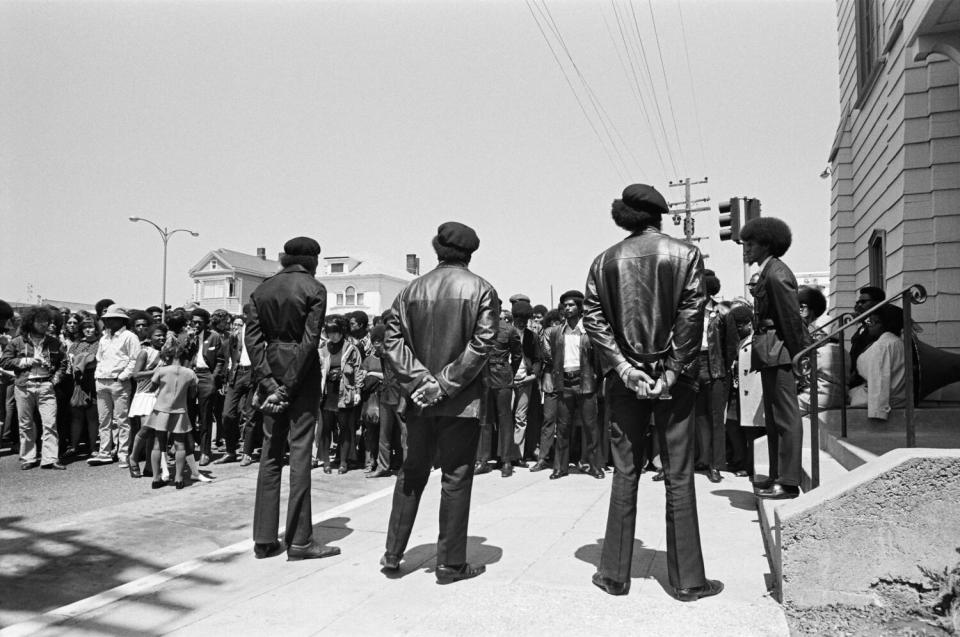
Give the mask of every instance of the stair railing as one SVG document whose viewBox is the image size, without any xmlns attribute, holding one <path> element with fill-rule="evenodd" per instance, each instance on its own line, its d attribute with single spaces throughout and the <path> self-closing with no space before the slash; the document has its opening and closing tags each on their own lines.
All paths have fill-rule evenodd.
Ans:
<svg viewBox="0 0 960 637">
<path fill-rule="evenodd" d="M 916 435 L 914 419 L 914 332 L 911 306 L 924 303 L 927 299 L 927 291 L 922 285 L 914 284 L 857 316 L 843 312 L 820 328 L 839 323 L 837 327 L 793 357 L 794 370 L 799 374 L 810 379 L 810 412 L 811 480 L 812 489 L 819 486 L 819 407 L 818 386 L 819 374 L 817 361 L 819 349 L 831 341 L 834 337 L 838 337 L 841 356 L 842 399 L 841 412 L 841 435 L 845 438 L 847 434 L 847 392 L 844 335 L 846 329 L 859 324 L 885 306 L 902 299 L 902 307 L 904 323 L 902 332 L 905 366 L 905 407 L 906 447 L 916 447 Z"/>
</svg>

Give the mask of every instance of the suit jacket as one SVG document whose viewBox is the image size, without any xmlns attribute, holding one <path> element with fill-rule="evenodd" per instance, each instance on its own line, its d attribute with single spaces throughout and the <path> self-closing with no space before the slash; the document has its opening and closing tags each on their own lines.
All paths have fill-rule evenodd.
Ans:
<svg viewBox="0 0 960 637">
<path fill-rule="evenodd" d="M 200 345 L 200 352 L 207 367 L 212 374 L 215 382 L 218 386 L 222 385 L 226 378 L 227 367 L 226 360 L 226 353 L 224 349 L 224 342 L 219 333 L 209 329 L 204 332 L 204 340 Z M 194 364 L 193 369 L 197 369 Z"/>
<path fill-rule="evenodd" d="M 318 358 L 320 331 L 326 312 L 326 288 L 303 266 L 294 263 L 266 280 L 251 294 L 251 313 L 246 324 L 245 342 L 252 365 L 255 378 L 261 393 L 268 394 L 279 390 L 288 400 L 293 399 L 303 387 L 319 388 L 321 379 Z"/>
<path fill-rule="evenodd" d="M 468 270 L 464 264 L 442 261 L 438 267 L 411 282 L 397 297 L 387 318 L 384 351 L 395 371 L 399 383 L 408 394 L 413 392 L 428 375 L 435 378 L 447 396 L 437 404 L 422 411 L 424 417 L 446 416 L 451 417 L 478 418 L 482 390 L 480 377 L 498 330 L 500 301 L 492 285 Z"/>
<path fill-rule="evenodd" d="M 551 380 L 554 391 L 562 392 L 564 387 L 565 345 L 564 324 L 548 331 L 548 336 L 544 340 L 544 359 L 551 375 Z M 595 393 L 599 387 L 597 375 L 599 364 L 588 334 L 584 331 L 580 339 L 580 380 L 578 393 L 583 394 Z"/>
<path fill-rule="evenodd" d="M 485 385 L 489 388 L 497 389 L 513 387 L 514 377 L 523 357 L 520 332 L 512 323 L 500 323 L 490 350 L 483 376 Z"/>
<path fill-rule="evenodd" d="M 705 308 L 707 320 L 706 328 L 707 334 L 709 375 L 713 379 L 725 378 L 732 365 L 736 361 L 739 339 L 735 323 L 729 315 L 729 311 L 725 306 L 714 303 L 713 307 Z"/>
<path fill-rule="evenodd" d="M 797 293 L 798 287 L 793 272 L 781 261 L 775 257 L 770 259 L 760 274 L 753 291 L 755 306 L 754 314 L 755 322 L 752 356 L 752 366 L 756 369 L 786 365 L 790 365 L 793 357 L 800 353 L 810 342 L 810 336 L 801 318 Z"/>
</svg>

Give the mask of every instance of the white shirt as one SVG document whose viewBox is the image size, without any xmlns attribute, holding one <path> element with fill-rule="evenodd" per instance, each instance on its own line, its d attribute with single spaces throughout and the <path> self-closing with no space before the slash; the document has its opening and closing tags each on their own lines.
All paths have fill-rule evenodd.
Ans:
<svg viewBox="0 0 960 637">
<path fill-rule="evenodd" d="M 572 371 L 579 370 L 581 365 L 581 337 L 584 332 L 582 317 L 572 329 L 567 322 L 563 326 L 564 346 L 564 371 Z"/>
<path fill-rule="evenodd" d="M 251 361 L 245 347 L 245 325 L 241 327 L 239 335 L 239 342 L 240 351 L 239 366 L 251 366 Z"/>
<path fill-rule="evenodd" d="M 208 367 L 203 356 L 203 347 L 205 339 L 204 338 L 205 332 L 200 332 L 198 337 L 199 339 L 199 346 L 195 361 L 195 369 L 208 369 Z"/>
<path fill-rule="evenodd" d="M 96 355 L 97 364 L 95 372 L 95 379 L 126 381 L 131 375 L 141 348 L 139 339 L 131 332 L 122 326 L 119 330 L 112 334 L 105 332 L 101 337 Z"/>
<path fill-rule="evenodd" d="M 887 420 L 892 407 L 902 407 L 905 402 L 905 358 L 902 338 L 885 331 L 857 360 L 857 371 L 866 380 L 866 385 L 853 388 L 850 392 L 851 406 L 867 406 L 867 417 Z"/>
</svg>

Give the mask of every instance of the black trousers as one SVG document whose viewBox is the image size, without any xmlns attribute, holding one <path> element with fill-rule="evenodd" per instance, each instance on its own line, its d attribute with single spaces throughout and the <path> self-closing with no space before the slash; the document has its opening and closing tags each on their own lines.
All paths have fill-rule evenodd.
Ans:
<svg viewBox="0 0 960 637">
<path fill-rule="evenodd" d="M 594 468 L 602 467 L 604 463 L 600 453 L 600 432 L 598 416 L 597 398 L 596 394 L 558 393 L 556 448 L 554 462 L 554 469 L 563 472 L 568 471 L 570 452 L 570 441 L 574 417 L 579 416 L 583 434 L 583 442 L 581 449 L 580 462 Z"/>
<path fill-rule="evenodd" d="M 768 367 L 760 370 L 766 430 L 768 439 L 769 461 L 769 476 L 782 485 L 799 486 L 801 481 L 802 437 L 802 423 L 799 408 L 795 378 L 791 366 Z"/>
<path fill-rule="evenodd" d="M 501 463 L 505 463 L 520 459 L 520 449 L 514 441 L 513 388 L 490 388 L 487 392 L 485 416 L 480 426 L 480 430 L 477 454 L 477 462 L 485 463 L 490 459 L 494 426 L 496 422 L 497 436 L 496 455 Z"/>
<path fill-rule="evenodd" d="M 556 437 L 556 430 L 558 406 L 558 396 L 556 392 L 543 393 L 542 416 L 543 414 L 538 457 L 538 461 L 546 462 L 551 455 L 554 449 Z"/>
<path fill-rule="evenodd" d="M 466 562 L 467 531 L 479 429 L 478 419 L 450 417 L 426 417 L 410 414 L 407 418 L 407 454 L 396 481 L 386 541 L 386 553 L 402 556 L 407 547 L 420 502 L 434 460 L 442 470 L 437 564 L 458 565 Z"/>
<path fill-rule="evenodd" d="M 198 379 L 197 395 L 198 399 L 198 410 L 196 422 L 196 426 L 199 431 L 201 454 L 209 456 L 211 452 L 211 439 L 217 393 L 217 389 L 213 374 L 209 369 L 194 369 Z"/>
<path fill-rule="evenodd" d="M 705 583 L 705 578 L 699 531 L 694 482 L 694 439 L 693 420 L 695 393 L 692 387 L 679 384 L 671 389 L 671 400 L 639 400 L 614 374 L 607 383 L 610 414 L 610 435 L 615 472 L 613 476 L 609 511 L 599 570 L 602 575 L 620 582 L 629 582 L 636 524 L 638 481 L 643 467 L 645 436 L 650 427 L 652 418 L 660 448 L 660 456 L 665 475 L 667 560 L 669 582 L 675 588 L 697 587 Z"/>
<path fill-rule="evenodd" d="M 726 464 L 725 408 L 729 391 L 729 387 L 725 378 L 714 379 L 710 377 L 708 360 L 701 355 L 699 387 L 696 398 L 696 464 L 705 465 L 712 469 L 723 469 Z"/>
<path fill-rule="evenodd" d="M 539 380 L 534 380 L 530 387 L 529 394 L 529 400 L 527 412 L 527 426 L 524 445 L 524 448 L 520 450 L 524 459 L 539 459 L 538 451 L 541 441 L 542 428 L 544 423 L 543 404 L 541 399 L 542 395 Z"/>
<path fill-rule="evenodd" d="M 391 452 L 397 429 L 400 429 L 400 445 L 404 455 L 406 454 L 407 440 L 407 432 L 405 420 L 398 412 L 399 405 L 390 405 L 380 402 L 380 420 L 377 461 L 376 465 L 379 470 L 389 470 L 391 466 Z"/>
<path fill-rule="evenodd" d="M 263 413 L 263 425 L 264 439 L 257 483 L 253 528 L 253 540 L 258 543 L 268 543 L 276 540 L 279 526 L 279 502 L 285 443 L 289 442 L 290 483 L 285 534 L 286 544 L 305 545 L 312 540 L 311 481 L 311 456 L 318 403 L 316 395 L 310 392 L 304 392 L 295 397 L 286 411 L 278 414 Z"/>
<path fill-rule="evenodd" d="M 240 367 L 237 371 L 232 383 L 228 386 L 225 397 L 222 420 L 223 428 L 222 434 L 225 440 L 226 454 L 236 454 L 240 436 L 240 429 L 241 415 L 245 421 L 253 418 L 251 371 L 249 367 L 244 368 Z"/>
</svg>

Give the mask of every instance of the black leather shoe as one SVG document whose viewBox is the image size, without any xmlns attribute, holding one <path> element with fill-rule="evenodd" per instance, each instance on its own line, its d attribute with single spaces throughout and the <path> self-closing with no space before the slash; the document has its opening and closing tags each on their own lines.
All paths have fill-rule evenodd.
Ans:
<svg viewBox="0 0 960 637">
<path fill-rule="evenodd" d="M 51 462 L 53 463 L 42 464 L 40 468 L 50 470 L 66 470 L 66 466 L 63 465 L 58 462 Z"/>
<path fill-rule="evenodd" d="M 786 486 L 774 483 L 770 488 L 758 490 L 756 494 L 758 497 L 766 499 L 790 499 L 798 497 L 800 493 L 798 487 Z"/>
<path fill-rule="evenodd" d="M 254 548 L 255 559 L 261 559 L 278 556 L 279 554 L 283 552 L 283 543 L 279 540 L 269 543 L 255 543 Z"/>
<path fill-rule="evenodd" d="M 724 589 L 723 583 L 717 580 L 708 580 L 702 586 L 682 589 L 675 589 L 676 597 L 679 601 L 688 602 L 696 601 L 702 598 L 717 595 Z"/>
<path fill-rule="evenodd" d="M 331 474 L 332 472 L 331 466 L 325 465 L 323 467 L 323 472 L 326 474 Z"/>
<path fill-rule="evenodd" d="M 401 558 L 395 554 L 385 553 L 379 561 L 383 571 L 395 572 L 399 570 Z"/>
<path fill-rule="evenodd" d="M 587 474 L 592 476 L 597 479 L 605 479 L 605 474 L 603 470 L 597 467 L 592 467 L 587 470 Z"/>
<path fill-rule="evenodd" d="M 178 481 L 175 481 L 174 484 L 175 488 L 178 490 L 185 488 L 185 482 L 182 480 Z"/>
<path fill-rule="evenodd" d="M 748 471 L 743 469 L 740 469 L 736 471 L 735 472 L 734 476 L 739 477 L 745 477 L 749 476 L 749 472 Z"/>
<path fill-rule="evenodd" d="M 389 477 L 392 473 L 387 469 L 376 469 L 365 475 L 366 478 L 374 478 Z"/>
<path fill-rule="evenodd" d="M 719 470 L 715 469 L 708 469 L 707 476 L 710 482 L 715 483 L 719 483 L 722 479 Z"/>
<path fill-rule="evenodd" d="M 131 461 L 129 465 L 129 473 L 131 478 L 137 479 L 141 478 L 141 472 L 139 467 L 137 463 Z"/>
<path fill-rule="evenodd" d="M 342 552 L 339 547 L 325 547 L 312 543 L 304 547 L 289 546 L 287 550 L 287 555 L 288 561 L 294 561 L 310 559 L 318 559 L 338 555 Z"/>
<path fill-rule="evenodd" d="M 234 453 L 227 453 L 222 456 L 213 462 L 213 464 L 224 464 L 236 462 L 238 461 L 238 456 Z"/>
<path fill-rule="evenodd" d="M 628 594 L 630 586 L 629 582 L 619 582 L 601 575 L 600 572 L 596 572 L 592 577 L 593 584 L 600 588 L 610 595 L 618 596 Z"/>
<path fill-rule="evenodd" d="M 536 472 L 544 470 L 549 468 L 549 465 L 545 462 L 539 461 L 530 467 L 529 471 Z"/>
<path fill-rule="evenodd" d="M 665 479 L 665 474 L 663 469 L 659 469 L 652 478 L 653 481 L 658 481 L 656 482 L 664 481 Z"/>
<path fill-rule="evenodd" d="M 21 470 L 29 470 L 35 468 L 39 465 L 39 461 L 35 461 L 31 462 L 21 462 L 20 467 Z"/>
<path fill-rule="evenodd" d="M 450 565 L 438 565 L 436 569 L 436 576 L 438 584 L 449 584 L 458 581 L 475 577 L 485 572 L 485 565 L 477 565 L 463 564 L 458 566 Z"/>
<path fill-rule="evenodd" d="M 511 463 L 505 463 L 501 469 L 501 476 L 505 478 L 513 476 L 513 467 Z"/>
<path fill-rule="evenodd" d="M 775 483 L 773 479 L 768 478 L 768 479 L 761 481 L 753 481 L 752 485 L 755 491 L 763 490 L 771 488 Z"/>
<path fill-rule="evenodd" d="M 554 470 L 549 477 L 550 480 L 554 480 L 562 478 L 567 476 L 568 472 L 561 471 L 557 470 Z"/>
<path fill-rule="evenodd" d="M 338 474 L 343 475 L 341 474 L 346 474 L 349 470 L 347 465 L 341 465 L 338 470 Z"/>
<path fill-rule="evenodd" d="M 474 471 L 474 475 L 478 475 L 487 473 L 492 471 L 492 467 L 487 463 L 477 463 Z"/>
</svg>

